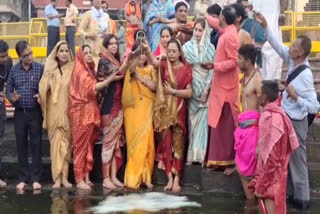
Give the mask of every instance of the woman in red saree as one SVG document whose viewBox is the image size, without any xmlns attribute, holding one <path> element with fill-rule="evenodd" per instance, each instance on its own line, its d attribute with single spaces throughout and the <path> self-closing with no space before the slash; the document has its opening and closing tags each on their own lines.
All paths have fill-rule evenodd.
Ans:
<svg viewBox="0 0 320 214">
<path fill-rule="evenodd" d="M 168 26 L 166 26 L 162 28 L 160 32 L 160 41 L 158 46 L 154 53 L 154 56 L 159 57 L 162 55 L 166 55 L 166 50 L 168 41 L 172 39 L 174 37 L 174 33 L 172 29 Z"/>
<path fill-rule="evenodd" d="M 73 142 L 73 148 L 74 170 L 75 180 L 79 189 L 91 189 L 92 184 L 89 179 L 89 173 L 93 168 L 93 148 L 98 136 L 98 131 L 100 124 L 100 118 L 99 109 L 96 97 L 96 92 L 101 90 L 109 85 L 109 80 L 97 83 L 94 69 L 95 67 L 90 46 L 84 45 L 77 53 L 75 65 L 72 75 L 70 86 L 69 117 Z"/>
<path fill-rule="evenodd" d="M 166 172 L 168 179 L 168 183 L 164 189 L 178 192 L 181 190 L 180 181 L 181 172 L 184 164 L 184 153 L 187 131 L 187 99 L 191 98 L 192 94 L 192 90 L 191 86 L 192 82 L 192 71 L 190 65 L 187 64 L 183 56 L 182 49 L 179 41 L 175 39 L 171 39 L 167 45 L 167 59 L 159 61 L 153 57 L 148 47 L 144 44 L 144 48 L 148 50 L 148 57 L 152 64 L 159 69 L 157 76 L 156 95 L 153 116 L 155 130 L 160 133 L 160 141 L 157 150 L 158 167 Z"/>
<path fill-rule="evenodd" d="M 103 179 L 104 177 L 103 187 L 110 189 L 114 189 L 118 187 L 122 187 L 125 185 L 117 179 L 116 175 L 122 163 L 122 157 L 121 146 L 123 146 L 123 111 L 121 102 L 122 94 L 124 72 L 128 67 L 129 63 L 124 63 L 121 67 L 119 51 L 119 44 L 117 39 L 113 34 L 109 34 L 104 38 L 103 43 L 104 51 L 100 54 L 100 58 L 98 68 L 98 81 L 103 81 L 111 76 L 113 76 L 111 83 L 106 90 L 101 91 L 99 94 L 99 102 L 101 106 L 101 125 L 103 129 L 102 163 Z"/>
</svg>

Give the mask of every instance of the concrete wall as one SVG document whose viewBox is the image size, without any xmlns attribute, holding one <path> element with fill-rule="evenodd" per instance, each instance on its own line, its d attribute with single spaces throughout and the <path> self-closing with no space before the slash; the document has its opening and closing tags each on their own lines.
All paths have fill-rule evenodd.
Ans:
<svg viewBox="0 0 320 214">
<path fill-rule="evenodd" d="M 28 21 L 29 14 L 28 8 L 28 4 L 29 0 L 0 0 L 0 4 L 5 5 L 7 5 L 13 10 L 21 17 L 23 21 Z M 34 7 L 32 5 L 32 13 L 36 12 L 35 11 Z"/>
</svg>

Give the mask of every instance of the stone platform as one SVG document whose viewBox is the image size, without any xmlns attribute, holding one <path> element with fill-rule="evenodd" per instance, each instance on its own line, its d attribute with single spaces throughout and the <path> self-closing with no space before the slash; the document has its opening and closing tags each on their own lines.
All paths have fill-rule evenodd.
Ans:
<svg viewBox="0 0 320 214">
<path fill-rule="evenodd" d="M 203 168 L 199 165 L 194 165 L 192 166 L 185 166 L 183 174 L 183 185 L 203 192 L 226 193 L 231 193 L 242 194 L 242 187 L 238 176 L 235 172 L 232 176 L 225 176 L 221 171 L 209 171 Z M 1 173 L 3 177 L 11 183 L 15 183 L 17 176 L 17 158 L 13 124 L 13 120 L 8 120 L 6 124 L 6 129 L 4 141 L 0 148 L 0 157 L 2 157 L 2 169 Z M 309 130 L 308 139 L 308 152 L 310 183 L 311 190 L 320 191 L 320 122 L 318 119 Z M 50 159 L 49 155 L 50 147 L 46 133 L 44 131 L 43 140 L 43 161 L 42 180 L 47 183 L 51 181 Z M 102 183 L 101 164 L 101 142 L 99 142 L 95 145 L 94 156 L 95 160 L 94 169 L 91 175 L 92 179 L 95 183 Z M 167 180 L 164 172 L 155 167 L 153 178 L 153 183 L 157 185 L 164 185 Z M 70 181 L 74 182 L 72 166 L 70 164 Z M 119 177 L 123 180 L 124 171 L 124 167 L 122 167 L 119 173 Z M 124 150 L 123 154 L 127 154 Z"/>
</svg>

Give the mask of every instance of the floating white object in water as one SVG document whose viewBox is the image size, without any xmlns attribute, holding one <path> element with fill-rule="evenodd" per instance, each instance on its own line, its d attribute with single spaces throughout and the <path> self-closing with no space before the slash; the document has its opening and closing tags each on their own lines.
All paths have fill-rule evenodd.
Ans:
<svg viewBox="0 0 320 214">
<path fill-rule="evenodd" d="M 141 210 L 151 212 L 158 212 L 165 209 L 175 209 L 183 207 L 201 207 L 200 203 L 192 202 L 188 201 L 187 197 L 183 196 L 176 196 L 158 192 L 152 192 L 150 193 L 136 194 L 132 194 L 121 196 L 113 197 L 115 196 L 110 196 L 105 200 L 101 202 L 96 206 L 90 209 L 90 211 L 96 214 L 108 213 L 115 212 L 123 212 L 135 210 Z"/>
</svg>

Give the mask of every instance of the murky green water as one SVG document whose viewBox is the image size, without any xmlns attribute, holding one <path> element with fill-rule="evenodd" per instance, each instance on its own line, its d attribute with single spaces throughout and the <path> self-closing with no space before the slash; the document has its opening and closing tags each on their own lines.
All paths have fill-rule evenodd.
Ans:
<svg viewBox="0 0 320 214">
<path fill-rule="evenodd" d="M 98 188 L 99 189 L 92 192 L 86 192 L 73 190 L 69 191 L 60 191 L 42 190 L 42 193 L 34 194 L 31 190 L 27 191 L 23 194 L 18 194 L 13 190 L 0 190 L 0 214 L 45 214 L 49 213 L 56 214 L 67 214 L 71 213 L 80 214 L 90 213 L 88 209 L 95 206 L 109 196 L 119 196 L 132 193 L 123 191 L 119 192 L 108 192 Z M 181 214 L 258 214 L 259 212 L 256 207 L 246 206 L 246 202 L 242 197 L 238 196 L 218 194 L 211 194 L 195 193 L 191 191 L 190 193 L 186 192 L 180 195 L 186 195 L 189 200 L 200 203 L 202 207 L 196 207 L 190 208 L 186 207 L 172 210 L 164 210 L 157 213 L 166 214 L 168 213 Z M 312 209 L 309 213 L 320 214 L 320 200 L 314 200 L 312 203 Z M 122 213 L 139 214 L 147 214 L 151 212 L 139 211 L 122 212 Z M 291 214 L 302 213 L 288 206 L 288 213 Z"/>
</svg>

